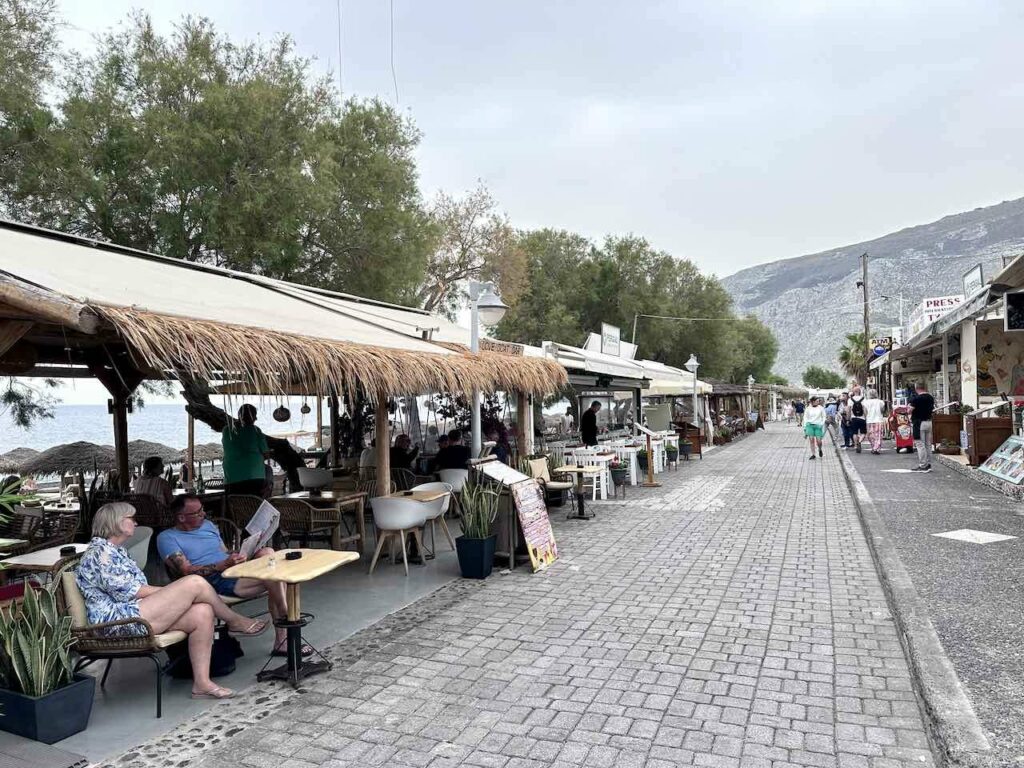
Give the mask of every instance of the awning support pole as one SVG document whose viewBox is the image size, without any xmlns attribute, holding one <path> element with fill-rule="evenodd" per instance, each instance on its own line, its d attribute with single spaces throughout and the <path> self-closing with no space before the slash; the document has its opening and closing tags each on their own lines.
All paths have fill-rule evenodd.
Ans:
<svg viewBox="0 0 1024 768">
<path fill-rule="evenodd" d="M 377 481 L 377 496 L 390 496 L 390 438 L 388 424 L 387 395 L 379 395 L 375 404 L 376 471 Z"/>
</svg>

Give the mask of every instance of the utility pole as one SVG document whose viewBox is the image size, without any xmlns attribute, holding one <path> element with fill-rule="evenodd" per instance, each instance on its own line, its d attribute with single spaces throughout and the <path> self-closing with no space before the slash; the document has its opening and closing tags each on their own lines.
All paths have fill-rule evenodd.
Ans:
<svg viewBox="0 0 1024 768">
<path fill-rule="evenodd" d="M 868 254 L 864 253 L 861 257 L 862 272 L 863 304 L 863 324 L 864 338 L 866 347 L 865 352 L 866 354 L 870 352 L 870 336 L 868 292 Z"/>
</svg>

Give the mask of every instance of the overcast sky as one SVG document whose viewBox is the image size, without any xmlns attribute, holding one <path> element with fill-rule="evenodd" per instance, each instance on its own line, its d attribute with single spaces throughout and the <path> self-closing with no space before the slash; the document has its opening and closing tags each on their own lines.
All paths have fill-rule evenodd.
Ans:
<svg viewBox="0 0 1024 768">
<path fill-rule="evenodd" d="M 1020 42 L 1024 34 L 1024 4 L 1016 0 L 858 0 L 537 1 L 394 0 L 394 54 L 397 100 L 391 70 L 390 6 L 388 0 L 341 0 L 342 34 L 341 74 L 345 94 L 386 98 L 411 115 L 424 134 L 418 157 L 422 188 L 428 197 L 440 188 L 459 193 L 483 179 L 517 227 L 561 227 L 593 237 L 633 232 L 721 277 L 750 265 L 837 247 L 950 214 L 1024 195 L 1024 149 L 1019 127 L 1024 121 L 1024 80 L 1020 76 Z M 131 8 L 146 10 L 164 32 L 184 14 L 206 14 L 235 41 L 291 34 L 300 54 L 315 58 L 318 72 L 338 72 L 337 0 L 62 0 L 69 46 L 88 48 L 91 36 L 123 21 Z"/>
</svg>

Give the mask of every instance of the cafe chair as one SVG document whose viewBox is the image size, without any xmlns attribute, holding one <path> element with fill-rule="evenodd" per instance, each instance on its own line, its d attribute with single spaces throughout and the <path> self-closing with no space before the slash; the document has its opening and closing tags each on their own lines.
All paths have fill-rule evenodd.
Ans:
<svg viewBox="0 0 1024 768">
<path fill-rule="evenodd" d="M 141 526 L 137 526 L 133 534 L 123 545 L 127 551 L 129 556 L 136 562 L 140 570 L 145 570 L 148 561 L 150 540 L 153 534 L 153 527 Z"/>
<path fill-rule="evenodd" d="M 65 566 L 60 573 L 60 587 L 58 591 L 58 605 L 63 615 L 69 615 L 72 620 L 72 634 L 75 640 L 73 650 L 78 656 L 74 671 L 78 672 L 96 661 L 106 660 L 107 664 L 100 682 L 101 689 L 105 685 L 113 660 L 128 658 L 150 658 L 156 667 L 156 718 L 162 717 L 162 679 L 170 664 L 161 663 L 160 654 L 171 645 L 186 641 L 186 632 L 173 630 L 157 634 L 148 622 L 140 618 L 125 619 L 93 625 L 88 623 L 85 599 L 75 581 L 74 567 L 77 563 L 77 557 L 70 566 Z M 126 636 L 104 634 L 107 628 L 135 625 L 143 634 Z"/>
<path fill-rule="evenodd" d="M 469 478 L 469 469 L 441 469 L 438 473 L 441 482 L 445 483 L 451 487 L 455 506 L 458 507 L 462 490 Z"/>
<path fill-rule="evenodd" d="M 120 500 L 131 504 L 136 511 L 135 518 L 138 524 L 156 529 L 163 529 L 173 527 L 176 522 L 168 509 L 159 503 L 154 497 L 147 494 L 127 494 Z"/>
<path fill-rule="evenodd" d="M 239 529 L 244 529 L 265 499 L 261 497 L 250 495 L 229 495 L 226 501 L 226 514 L 228 519 Z"/>
<path fill-rule="evenodd" d="M 412 487 L 411 491 L 443 491 L 448 492 L 445 496 L 433 502 L 423 504 L 431 508 L 425 521 L 431 525 L 431 543 L 430 554 L 436 554 L 436 546 L 435 539 L 437 522 L 439 522 L 453 552 L 455 548 L 454 540 L 445 520 L 445 515 L 451 503 L 453 487 L 445 482 L 428 482 Z"/>
<path fill-rule="evenodd" d="M 527 459 L 527 467 L 529 475 L 539 483 L 547 496 L 548 492 L 555 494 L 569 493 L 570 505 L 574 509 L 575 501 L 575 496 L 572 492 L 574 485 L 573 481 L 563 480 L 551 480 L 548 457 L 542 456 L 537 458 Z"/>
<path fill-rule="evenodd" d="M 411 470 L 403 468 L 393 468 L 391 471 L 391 478 L 398 491 L 410 490 L 416 483 L 416 475 Z"/>
<path fill-rule="evenodd" d="M 282 540 L 286 547 L 296 539 L 302 548 L 308 547 L 311 542 L 324 542 L 329 548 L 341 550 L 341 514 L 337 506 L 316 507 L 304 500 L 278 497 L 272 500 L 273 507 L 280 513 L 279 527 Z"/>
<path fill-rule="evenodd" d="M 298 467 L 297 471 L 299 483 L 303 490 L 320 490 L 330 488 L 334 481 L 333 473 L 328 469 L 312 469 L 304 467 Z"/>
<path fill-rule="evenodd" d="M 402 551 L 402 558 L 406 576 L 408 576 L 408 563 L 406 547 L 406 534 L 411 532 L 416 540 L 419 553 L 423 552 L 421 532 L 425 524 L 430 509 L 429 505 L 411 499 L 398 496 L 382 496 L 371 499 L 375 527 L 377 531 L 377 543 L 369 571 L 372 575 L 385 542 L 397 539 Z"/>
</svg>

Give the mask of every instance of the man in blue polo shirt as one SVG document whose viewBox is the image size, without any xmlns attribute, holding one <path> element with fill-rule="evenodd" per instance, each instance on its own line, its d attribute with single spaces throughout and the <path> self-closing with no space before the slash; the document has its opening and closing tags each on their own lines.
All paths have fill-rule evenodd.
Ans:
<svg viewBox="0 0 1024 768">
<path fill-rule="evenodd" d="M 207 520 L 201 500 L 193 494 L 184 494 L 174 498 L 169 509 L 175 520 L 175 527 L 164 530 L 157 537 L 158 553 L 173 576 L 200 575 L 207 579 L 219 595 L 246 598 L 256 597 L 266 593 L 270 615 L 276 620 L 287 616 L 287 606 L 284 583 L 275 581 L 264 581 L 248 578 L 227 578 L 222 575 L 224 571 L 234 565 L 246 561 L 242 554 L 229 552 L 216 525 Z M 286 656 L 286 630 L 275 623 L 276 636 L 272 656 Z M 254 553 L 256 557 L 273 554 L 273 549 L 265 548 Z M 302 655 L 307 656 L 313 652 L 311 647 L 303 644 Z"/>
</svg>

